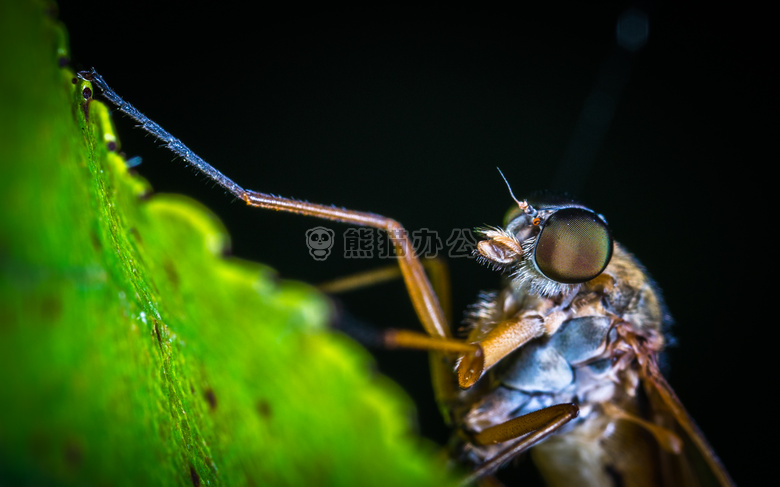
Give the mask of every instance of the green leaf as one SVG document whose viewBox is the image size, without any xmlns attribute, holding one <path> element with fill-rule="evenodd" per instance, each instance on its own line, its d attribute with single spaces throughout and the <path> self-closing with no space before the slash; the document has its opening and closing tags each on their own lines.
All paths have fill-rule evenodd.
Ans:
<svg viewBox="0 0 780 487">
<path fill-rule="evenodd" d="M 371 356 L 348 339 L 328 331 L 329 302 L 306 284 L 276 280 L 272 271 L 260 264 L 222 257 L 228 238 L 221 222 L 195 201 L 175 195 L 151 194 L 148 183 L 128 171 L 114 144 L 118 146 L 107 108 L 96 99 L 86 104 L 81 92 L 85 86 L 65 64 L 68 55 L 66 31 L 50 16 L 48 3 L 8 1 L 0 3 L 0 193 L 3 211 L 0 223 L 0 371 L 0 484 L 127 485 L 441 485 L 453 482 L 433 446 L 413 436 L 409 424 L 413 406 L 396 385 L 371 371 Z"/>
</svg>

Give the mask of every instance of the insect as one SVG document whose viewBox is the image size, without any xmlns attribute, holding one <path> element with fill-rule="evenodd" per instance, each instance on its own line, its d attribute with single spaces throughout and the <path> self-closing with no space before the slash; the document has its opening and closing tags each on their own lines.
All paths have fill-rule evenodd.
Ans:
<svg viewBox="0 0 780 487">
<path fill-rule="evenodd" d="M 658 292 L 638 262 L 613 240 L 605 218 L 587 207 L 568 199 L 546 196 L 519 201 L 509 190 L 515 204 L 502 227 L 484 228 L 475 251 L 481 261 L 508 275 L 503 289 L 483 294 L 468 312 L 468 337 L 456 337 L 405 228 L 400 223 L 385 216 L 295 200 L 244 189 L 200 158 L 186 146 L 117 95 L 95 70 L 79 72 L 81 78 L 92 82 L 112 104 L 197 169 L 249 206 L 299 214 L 387 231 L 397 255 L 400 272 L 426 334 L 393 329 L 384 335 L 387 346 L 425 349 L 431 353 L 433 383 L 437 398 L 454 428 L 452 454 L 474 468 L 466 483 L 492 476 L 506 462 L 529 450 L 548 483 L 557 485 L 732 485 L 730 478 L 658 370 L 657 357 L 665 346 L 663 331 L 665 312 Z"/>
</svg>

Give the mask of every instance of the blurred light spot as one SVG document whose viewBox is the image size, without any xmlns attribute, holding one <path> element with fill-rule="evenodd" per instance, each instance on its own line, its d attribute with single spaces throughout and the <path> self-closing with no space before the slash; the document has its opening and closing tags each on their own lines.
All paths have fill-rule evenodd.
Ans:
<svg viewBox="0 0 780 487">
<path fill-rule="evenodd" d="M 618 45 L 627 50 L 633 52 L 638 50 L 645 46 L 648 40 L 649 26 L 649 21 L 646 13 L 636 9 L 628 9 L 622 13 L 618 19 L 616 33 Z"/>
<path fill-rule="evenodd" d="M 127 167 L 130 168 L 136 167 L 142 163 L 142 160 L 141 156 L 135 156 L 130 158 L 125 161 Z"/>
</svg>

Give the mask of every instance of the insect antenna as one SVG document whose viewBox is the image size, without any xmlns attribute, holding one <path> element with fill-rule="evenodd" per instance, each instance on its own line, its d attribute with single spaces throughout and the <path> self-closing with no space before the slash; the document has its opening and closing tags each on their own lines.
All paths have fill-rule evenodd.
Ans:
<svg viewBox="0 0 780 487">
<path fill-rule="evenodd" d="M 517 204 L 520 209 L 525 213 L 531 216 L 536 216 L 536 210 L 525 200 L 521 201 L 516 198 L 508 181 L 502 171 L 497 167 L 498 171 L 505 183 L 509 191 L 511 197 Z"/>
</svg>

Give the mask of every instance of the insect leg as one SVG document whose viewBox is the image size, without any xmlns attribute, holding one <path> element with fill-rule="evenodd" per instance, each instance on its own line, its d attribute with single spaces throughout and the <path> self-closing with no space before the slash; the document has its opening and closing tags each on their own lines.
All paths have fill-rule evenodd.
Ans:
<svg viewBox="0 0 780 487">
<path fill-rule="evenodd" d="M 138 123 L 140 128 L 165 144 L 167 148 L 182 158 L 196 169 L 204 174 L 235 196 L 243 199 L 244 189 L 202 159 L 179 140 L 123 99 L 111 89 L 94 68 L 89 71 L 82 71 L 77 73 L 78 77 L 84 80 L 89 81 L 95 86 L 100 89 L 104 97 L 120 111 Z M 85 90 L 85 99 L 88 97 Z"/>
<path fill-rule="evenodd" d="M 403 277 L 414 308 L 426 332 L 433 337 L 450 338 L 451 334 L 448 323 L 437 297 L 415 253 L 406 231 L 400 223 L 380 215 L 294 200 L 263 193 L 245 190 L 198 156 L 180 141 L 116 94 L 93 68 L 92 70 L 77 73 L 80 78 L 91 82 L 101 90 L 104 97 L 122 112 L 137 122 L 141 128 L 165 144 L 173 152 L 235 196 L 251 206 L 305 215 L 335 221 L 385 230 L 393 242 Z"/>
<path fill-rule="evenodd" d="M 529 311 L 518 317 L 493 324 L 485 334 L 477 337 L 471 336 L 469 341 L 480 346 L 483 352 L 483 357 L 475 357 L 482 361 L 482 369 L 478 370 L 477 365 L 470 362 L 471 356 L 465 356 L 459 363 L 457 369 L 459 386 L 463 389 L 467 389 L 476 383 L 485 372 L 507 355 L 532 340 L 541 336 L 554 333 L 565 319 L 565 314 L 556 311 L 543 317 L 543 313 L 536 311 Z"/>
<path fill-rule="evenodd" d="M 388 348 L 401 348 L 426 350 L 431 352 L 431 373 L 436 396 L 442 403 L 456 397 L 459 388 L 452 382 L 452 371 L 454 363 L 452 354 L 458 354 L 466 359 L 473 369 L 465 372 L 471 376 L 477 376 L 483 372 L 482 350 L 479 345 L 468 343 L 450 338 L 433 337 L 429 335 L 408 330 L 388 329 L 378 333 L 371 332 L 366 335 L 365 328 L 358 332 L 353 328 L 347 334 L 359 334 L 363 340 L 375 346 L 379 345 Z M 391 265 L 337 278 L 318 285 L 318 289 L 331 294 L 336 294 L 382 283 L 402 277 L 401 268 Z M 438 258 L 429 258 L 421 261 L 444 310 L 447 321 L 451 323 L 450 289 L 449 272 L 445 262 Z"/>
<path fill-rule="evenodd" d="M 490 427 L 474 435 L 473 440 L 477 444 L 486 445 L 512 441 L 509 445 L 492 458 L 475 469 L 466 480 L 465 484 L 470 484 L 477 480 L 494 472 L 503 464 L 528 449 L 536 443 L 553 433 L 565 424 L 578 416 L 579 410 L 575 404 L 560 404 L 552 406 L 512 419 L 504 423 Z"/>
<path fill-rule="evenodd" d="M 442 337 L 451 337 L 451 333 L 440 304 L 418 258 L 415 253 L 407 233 L 403 226 L 395 220 L 376 214 L 301 201 L 253 191 L 244 191 L 243 198 L 250 206 L 310 216 L 328 220 L 385 230 L 393 243 L 402 275 L 414 308 L 428 335 Z"/>
<path fill-rule="evenodd" d="M 394 264 L 337 278 L 317 285 L 318 289 L 329 294 L 338 294 L 368 287 L 401 278 L 402 276 L 400 268 Z M 442 259 L 435 257 L 423 259 L 421 262 L 424 267 L 442 308 L 448 323 L 452 323 L 451 291 L 449 277 L 449 271 L 446 264 Z"/>
</svg>

